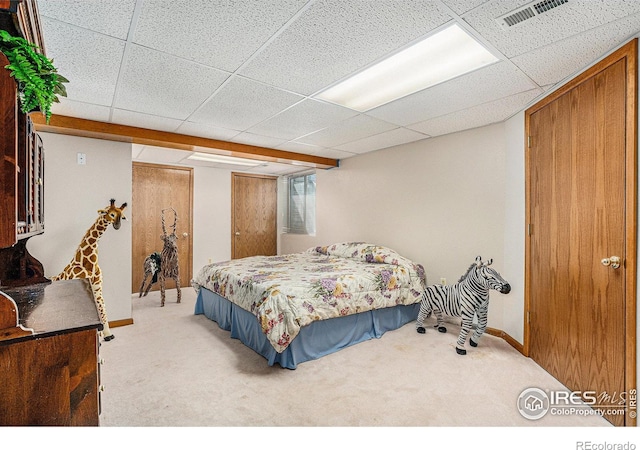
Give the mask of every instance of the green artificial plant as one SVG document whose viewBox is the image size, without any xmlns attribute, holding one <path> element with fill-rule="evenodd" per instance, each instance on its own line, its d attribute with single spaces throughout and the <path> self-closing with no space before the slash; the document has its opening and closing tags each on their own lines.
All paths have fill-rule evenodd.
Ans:
<svg viewBox="0 0 640 450">
<path fill-rule="evenodd" d="M 67 97 L 66 89 L 63 83 L 68 83 L 67 79 L 58 73 L 51 60 L 42 54 L 37 52 L 38 47 L 22 38 L 10 35 L 6 30 L 0 30 L 0 51 L 9 59 L 9 65 L 4 67 L 11 71 L 11 75 L 18 82 L 18 95 L 22 112 L 26 114 L 38 108 L 46 118 L 47 124 L 51 116 L 51 107 L 54 102 L 59 102 L 58 96 Z"/>
</svg>

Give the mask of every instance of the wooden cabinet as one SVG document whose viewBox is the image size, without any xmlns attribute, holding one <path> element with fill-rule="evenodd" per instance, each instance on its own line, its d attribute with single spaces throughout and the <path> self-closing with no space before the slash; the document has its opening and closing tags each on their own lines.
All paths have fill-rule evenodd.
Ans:
<svg viewBox="0 0 640 450">
<path fill-rule="evenodd" d="M 26 247 L 28 238 L 44 232 L 44 151 L 41 138 L 36 132 L 29 116 L 20 111 L 18 95 L 18 87 L 15 80 L 4 67 L 9 63 L 5 55 L 0 52 L 0 286 L 14 286 L 45 282 L 43 265 L 30 255 Z M 41 47 L 43 42 L 39 33 L 39 21 L 35 2 L 19 0 L 4 1 L 0 0 L 0 29 L 7 30 L 10 34 L 20 36 Z"/>
<path fill-rule="evenodd" d="M 3 291 L 5 295 L 0 294 L 0 372 L 2 379 L 0 386 L 0 425 L 87 426 L 98 426 L 100 410 L 100 373 L 98 333 L 102 328 L 89 283 L 83 279 L 76 279 L 19 287 Z"/>
<path fill-rule="evenodd" d="M 16 233 L 16 240 L 24 239 L 44 232 L 44 150 L 41 137 L 35 131 L 31 119 L 26 115 L 18 113 L 18 147 L 17 184 Z"/>
<path fill-rule="evenodd" d="M 10 76 L 8 71 L 2 68 L 9 62 L 6 57 L 0 52 L 0 131 L 0 161 L 2 165 L 0 175 L 2 181 L 0 185 L 1 194 L 0 199 L 0 242 L 0 248 L 10 246 L 16 243 L 17 239 L 17 190 L 18 182 L 17 178 L 18 142 L 18 109 L 16 87 L 15 81 Z"/>
<path fill-rule="evenodd" d="M 12 246 L 18 241 L 44 232 L 44 151 L 41 138 L 36 132 L 29 116 L 20 112 L 16 99 L 16 83 L 3 68 L 8 62 L 5 56 L 0 53 L 0 127 L 3 131 L 0 143 L 0 155 L 3 161 L 2 172 L 2 197 L 0 205 L 0 221 L 3 225 L 0 232 L 0 248 Z"/>
</svg>

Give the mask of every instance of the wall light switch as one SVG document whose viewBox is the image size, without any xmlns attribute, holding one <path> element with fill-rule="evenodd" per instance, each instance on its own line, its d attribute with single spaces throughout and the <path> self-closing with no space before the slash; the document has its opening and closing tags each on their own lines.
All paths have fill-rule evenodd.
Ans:
<svg viewBox="0 0 640 450">
<path fill-rule="evenodd" d="M 86 154 L 84 153 L 79 153 L 81 152 L 77 153 L 77 164 L 80 165 L 85 165 L 86 163 Z"/>
</svg>

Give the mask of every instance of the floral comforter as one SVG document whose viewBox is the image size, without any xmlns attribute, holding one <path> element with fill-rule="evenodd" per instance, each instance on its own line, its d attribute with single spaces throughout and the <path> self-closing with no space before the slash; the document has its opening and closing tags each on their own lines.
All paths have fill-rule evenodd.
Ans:
<svg viewBox="0 0 640 450">
<path fill-rule="evenodd" d="M 300 328 L 315 321 L 398 305 L 409 305 L 419 302 L 426 285 L 424 268 L 387 248 L 364 243 L 342 243 L 329 246 L 312 248 L 305 252 L 271 257 L 258 256 L 205 265 L 192 280 L 192 286 L 197 290 L 204 287 L 216 293 L 255 315 L 268 339 L 277 352 L 282 352 L 299 333 Z"/>
</svg>

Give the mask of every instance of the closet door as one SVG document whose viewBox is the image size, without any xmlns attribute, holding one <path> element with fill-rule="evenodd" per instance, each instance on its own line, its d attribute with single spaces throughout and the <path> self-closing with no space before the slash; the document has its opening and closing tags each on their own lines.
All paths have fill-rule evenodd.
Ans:
<svg viewBox="0 0 640 450">
<path fill-rule="evenodd" d="M 134 293 L 139 293 L 144 274 L 144 259 L 154 252 L 161 252 L 163 247 L 162 234 L 162 209 L 173 208 L 177 212 L 178 220 L 176 229 L 181 288 L 189 287 L 192 274 L 192 225 L 193 169 L 189 168 L 139 163 L 133 163 L 133 177 L 132 204 L 128 214 L 124 213 L 132 221 L 132 289 Z M 167 234 L 171 233 L 174 219 L 173 211 L 165 211 L 165 226 Z M 176 287 L 173 279 L 167 279 L 165 285 L 168 290 Z M 156 283 L 151 290 L 160 290 L 160 283 Z"/>
<path fill-rule="evenodd" d="M 628 88 L 635 85 L 635 42 L 633 48 L 614 55 L 526 112 L 526 126 L 529 138 L 528 159 L 528 206 L 529 234 L 527 253 L 528 297 L 528 337 L 524 339 L 529 356 L 572 391 L 594 392 L 603 411 L 618 408 L 621 413 L 604 416 L 615 425 L 635 423 L 635 410 L 625 410 L 620 398 L 635 388 L 635 237 L 636 231 L 635 152 L 635 95 Z"/>
<path fill-rule="evenodd" d="M 232 173 L 232 234 L 231 238 L 232 246 L 231 254 L 233 259 L 259 255 L 272 256 L 277 254 L 277 177 L 245 174 Z"/>
</svg>

